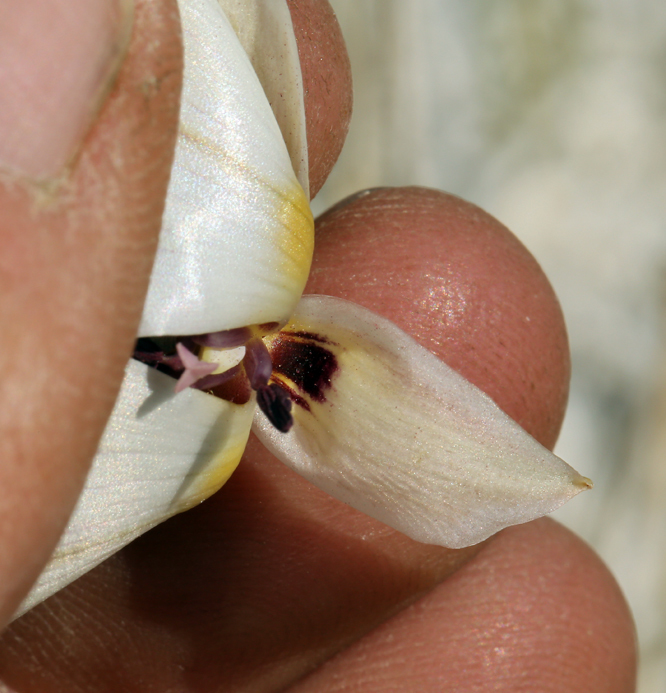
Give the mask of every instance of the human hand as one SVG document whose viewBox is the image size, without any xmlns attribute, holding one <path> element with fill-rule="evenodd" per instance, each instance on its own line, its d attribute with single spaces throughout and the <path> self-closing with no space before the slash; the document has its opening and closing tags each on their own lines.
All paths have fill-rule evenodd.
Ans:
<svg viewBox="0 0 666 693">
<path fill-rule="evenodd" d="M 164 524 L 13 625 L 5 634 L 0 662 L 1 679 L 14 691 L 177 690 L 405 690 L 525 689 L 530 690 L 631 690 L 633 674 L 633 639 L 630 617 L 612 579 L 588 548 L 548 519 L 507 530 L 482 546 L 456 551 L 418 544 L 332 500 L 278 463 L 254 440 L 238 470 L 222 491 L 198 508 Z M 558 306 L 537 265 L 506 230 L 472 206 L 438 193 L 415 190 L 387 190 L 365 195 L 325 215 L 318 225 L 317 250 L 308 291 L 344 296 L 387 316 L 481 387 L 544 444 L 553 445 L 563 413 L 568 375 L 566 340 Z M 330 149 L 330 134 L 340 143 L 345 129 L 338 118 L 344 93 L 319 104 L 317 117 L 309 116 L 311 161 L 320 160 Z M 138 314 L 124 315 L 119 295 L 111 295 L 105 303 L 122 318 L 128 344 L 100 344 L 122 364 Z M 159 25 L 168 37 L 173 28 L 167 14 L 140 14 L 159 3 L 137 5 L 137 29 L 152 37 Z M 138 270 L 125 267 L 127 250 L 116 255 L 114 288 Z M 50 501 L 53 513 L 66 514 L 63 498 L 51 495 L 47 485 L 29 488 Z M 141 131 L 139 138 L 164 136 L 159 146 L 167 148 L 174 114 L 154 132 Z M 72 486 L 72 467 L 62 454 L 57 471 Z M 312 54 L 304 66 L 306 76 L 320 71 L 320 61 Z M 167 101 L 178 85 L 176 79 L 153 97 Z M 146 227 L 154 234 L 160 223 L 157 204 Z M 87 330 L 107 316 L 91 307 Z M 104 396 L 89 402 L 103 422 Z M 57 413 L 74 422 L 80 412 L 63 406 Z M 126 88 L 121 81 L 105 109 L 111 108 Z M 124 137 L 122 147 L 139 149 L 135 134 Z M 317 24 L 311 4 L 299 20 Z M 127 217 L 142 206 L 128 195 Z M 38 477 L 50 460 L 36 456 Z M 168 155 L 157 158 L 159 170 L 168 169 Z M 325 16 L 318 29 L 335 35 Z M 338 119 L 332 131 L 321 112 Z M 302 681 L 298 680 L 326 660 L 327 664 Z M 85 377 L 98 375 L 92 359 Z M 136 250 L 148 256 L 151 245 L 145 243 Z M 124 124 L 124 119 L 107 121 L 112 129 Z M 110 239 L 123 230 L 109 224 Z M 41 330 L 43 316 L 30 325 Z M 91 433 L 68 429 L 74 437 Z M 131 67 L 132 51 L 123 69 Z"/>
</svg>

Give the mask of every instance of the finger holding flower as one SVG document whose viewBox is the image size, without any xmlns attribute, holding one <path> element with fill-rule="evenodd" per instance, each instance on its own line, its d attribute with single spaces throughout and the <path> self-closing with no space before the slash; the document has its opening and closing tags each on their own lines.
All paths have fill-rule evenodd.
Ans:
<svg viewBox="0 0 666 693">
<path fill-rule="evenodd" d="M 231 325 L 229 326 L 227 326 L 227 328 L 232 329 L 234 329 L 235 326 Z M 112 563 L 113 566 L 114 564 L 117 565 L 117 561 L 116 563 Z M 67 598 L 68 597 L 65 597 L 65 601 Z M 224 326 L 219 326 L 222 327 Z M 90 578 L 93 579 L 95 578 Z M 233 481 L 233 478 L 232 479 Z"/>
</svg>

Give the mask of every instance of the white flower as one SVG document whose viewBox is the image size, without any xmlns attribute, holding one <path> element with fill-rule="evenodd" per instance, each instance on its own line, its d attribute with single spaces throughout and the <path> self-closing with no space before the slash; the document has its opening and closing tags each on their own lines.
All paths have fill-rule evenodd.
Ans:
<svg viewBox="0 0 666 693">
<path fill-rule="evenodd" d="M 132 360 L 79 502 L 52 559 L 21 608 L 23 612 L 87 571 L 157 523 L 204 500 L 223 485 L 240 461 L 254 416 L 256 433 L 279 458 L 334 496 L 422 541 L 458 548 L 479 542 L 505 526 L 528 521 L 551 511 L 591 484 L 520 429 L 484 394 L 385 319 L 348 302 L 326 297 L 302 297 L 313 251 L 313 222 L 307 199 L 307 163 L 300 69 L 285 0 L 180 0 L 186 59 L 180 131 L 159 246 L 138 336 L 192 335 L 272 323 L 287 326 L 265 339 L 274 361 L 274 379 L 294 398 L 294 426 L 287 435 L 276 431 L 256 409 L 255 400 L 236 405 L 190 388 L 175 395 L 173 378 Z M 279 125 L 265 95 L 271 96 Z"/>
</svg>

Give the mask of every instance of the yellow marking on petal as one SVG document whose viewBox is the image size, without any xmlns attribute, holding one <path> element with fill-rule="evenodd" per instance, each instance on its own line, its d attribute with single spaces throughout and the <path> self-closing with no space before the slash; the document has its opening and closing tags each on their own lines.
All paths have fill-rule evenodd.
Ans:
<svg viewBox="0 0 666 693">
<path fill-rule="evenodd" d="M 179 132 L 183 146 L 193 147 L 208 155 L 220 166 L 233 173 L 233 177 L 254 182 L 256 191 L 260 191 L 270 205 L 275 226 L 268 229 L 258 229 L 258 236 L 265 235 L 271 242 L 275 250 L 272 261 L 279 284 L 276 288 L 289 291 L 296 298 L 302 294 L 309 275 L 314 248 L 314 220 L 307 196 L 291 170 L 285 178 L 275 179 L 267 178 L 264 172 L 251 167 L 237 157 L 220 148 L 214 141 L 202 134 L 185 128 L 181 123 Z M 212 168 L 210 175 L 216 175 L 216 171 Z"/>
<path fill-rule="evenodd" d="M 283 258 L 281 269 L 294 283 L 301 286 L 300 294 L 302 293 L 309 274 L 314 247 L 314 219 L 306 196 L 300 185 L 295 184 L 286 194 L 282 193 L 283 203 L 276 211 L 276 219 L 285 228 L 286 234 L 279 236 L 278 247 Z"/>
<path fill-rule="evenodd" d="M 189 130 L 181 123 L 179 130 L 179 134 L 183 141 L 210 153 L 218 162 L 225 161 L 228 168 L 234 170 L 237 176 L 255 180 L 260 186 L 271 192 L 280 199 L 276 206 L 274 217 L 277 223 L 282 225 L 286 232 L 279 235 L 277 241 L 278 251 L 283 259 L 282 269 L 294 282 L 301 285 L 301 294 L 309 274 L 314 247 L 314 220 L 306 194 L 294 175 L 288 188 L 276 188 L 274 181 L 268 180 L 263 173 L 249 167 L 236 156 L 231 155 L 210 139 L 199 133 Z"/>
<path fill-rule="evenodd" d="M 184 511 L 198 504 L 219 490 L 228 480 L 239 464 L 248 440 L 251 423 L 255 408 L 249 401 L 246 405 L 226 403 L 230 410 L 228 415 L 225 419 L 225 435 L 218 450 L 212 454 L 208 455 L 200 469 L 192 469 L 184 487 L 179 495 L 175 500 L 173 507 L 174 514 Z"/>
<path fill-rule="evenodd" d="M 249 430 L 247 430 L 243 439 L 232 446 L 226 446 L 214 459 L 209 468 L 198 476 L 196 482 L 198 488 L 193 489 L 193 494 L 187 498 L 187 502 L 176 510 L 177 513 L 188 509 L 201 502 L 219 490 L 229 479 L 240 463 L 249 435 Z"/>
</svg>

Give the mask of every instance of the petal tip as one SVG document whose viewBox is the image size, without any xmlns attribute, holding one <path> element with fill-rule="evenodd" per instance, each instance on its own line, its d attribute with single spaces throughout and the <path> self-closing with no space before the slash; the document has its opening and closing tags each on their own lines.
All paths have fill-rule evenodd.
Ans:
<svg viewBox="0 0 666 693">
<path fill-rule="evenodd" d="M 577 475 L 573 480 L 573 484 L 578 490 L 580 492 L 592 489 L 594 485 L 593 481 L 588 478 L 581 475 Z"/>
</svg>

